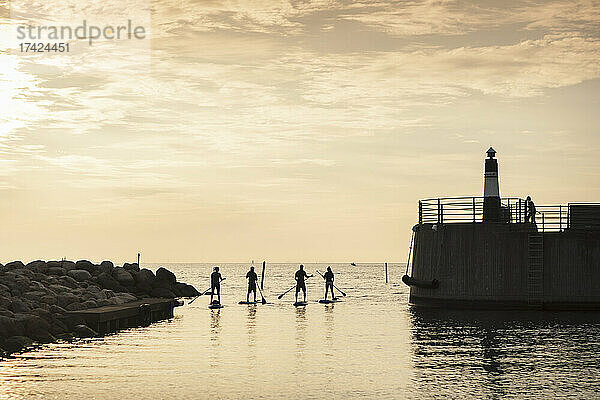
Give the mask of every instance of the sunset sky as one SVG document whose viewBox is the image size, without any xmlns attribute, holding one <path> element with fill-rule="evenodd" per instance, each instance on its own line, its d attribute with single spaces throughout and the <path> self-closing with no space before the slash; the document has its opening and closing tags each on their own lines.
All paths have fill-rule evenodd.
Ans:
<svg viewBox="0 0 600 400">
<path fill-rule="evenodd" d="M 538 205 L 600 200 L 600 1 L 193 1 L 189 0 L 133 1 L 54 1 L 45 6 L 24 0 L 1 1 L 0 74 L 0 261 L 67 258 L 133 260 L 139 250 L 146 262 L 216 262 L 257 260 L 300 262 L 405 262 L 419 197 L 482 195 L 484 153 L 490 145 L 498 151 L 501 196 L 531 196 Z M 147 40 L 80 44 L 71 54 L 23 54 L 18 51 L 15 33 L 17 24 L 79 23 L 110 15 L 122 22 L 130 18 L 147 27 Z"/>
</svg>

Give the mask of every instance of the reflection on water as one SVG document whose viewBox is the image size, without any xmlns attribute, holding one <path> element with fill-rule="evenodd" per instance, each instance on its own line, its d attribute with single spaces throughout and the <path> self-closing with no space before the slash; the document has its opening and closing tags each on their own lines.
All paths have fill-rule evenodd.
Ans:
<svg viewBox="0 0 600 400">
<path fill-rule="evenodd" d="M 500 398 L 598 398 L 600 392 L 598 359 L 600 316 L 588 313 L 500 313 L 432 310 L 413 308 L 407 305 L 408 289 L 398 281 L 405 268 L 389 266 L 392 283 L 386 285 L 380 274 L 380 266 L 334 266 L 336 284 L 349 294 L 342 302 L 326 305 L 315 302 L 322 294 L 322 281 L 307 280 L 309 304 L 305 307 L 293 307 L 293 296 L 275 299 L 292 284 L 296 265 L 268 265 L 265 297 L 273 304 L 237 305 L 238 300 L 245 300 L 247 265 L 221 265 L 228 284 L 222 298 L 225 308 L 214 310 L 207 309 L 208 298 L 200 298 L 192 304 L 177 309 L 174 319 L 95 340 L 50 345 L 10 360 L 0 361 L 0 398 L 88 399 L 101 398 L 205 398 L 209 389 L 211 397 L 227 399 L 254 398 L 424 399 L 447 398 L 489 399 Z M 211 265 L 166 265 L 182 279 L 201 287 L 207 286 Z"/>
<path fill-rule="evenodd" d="M 415 307 L 410 309 L 413 343 L 413 362 L 416 373 L 413 380 L 417 391 L 433 398 L 434 394 L 452 396 L 460 395 L 475 398 L 521 398 L 527 396 L 535 398 L 554 398 L 562 396 L 584 398 L 597 398 L 600 388 L 598 355 L 600 327 L 600 315 L 596 313 L 501 312 L 430 310 Z"/>
</svg>

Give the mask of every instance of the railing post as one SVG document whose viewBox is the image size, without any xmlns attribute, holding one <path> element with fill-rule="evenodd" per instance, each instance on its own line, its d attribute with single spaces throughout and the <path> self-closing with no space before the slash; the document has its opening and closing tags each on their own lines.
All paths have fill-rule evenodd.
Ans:
<svg viewBox="0 0 600 400">
<path fill-rule="evenodd" d="M 422 224 L 423 222 L 422 207 L 422 203 L 420 199 L 418 205 L 419 211 L 418 209 L 419 215 L 419 224 Z"/>
<path fill-rule="evenodd" d="M 473 212 L 473 221 L 475 224 L 476 220 L 476 202 L 475 197 L 472 198 Z"/>
<path fill-rule="evenodd" d="M 519 197 L 518 202 L 518 222 L 521 223 L 522 221 L 521 213 L 522 211 L 521 199 Z"/>
<path fill-rule="evenodd" d="M 542 213 L 542 232 L 545 232 L 545 213 Z"/>
<path fill-rule="evenodd" d="M 444 224 L 443 223 L 444 220 L 443 215 L 443 205 L 440 205 L 440 223 Z"/>
<path fill-rule="evenodd" d="M 562 232 L 562 205 L 559 205 L 559 232 Z"/>
<path fill-rule="evenodd" d="M 441 223 L 441 200 L 439 197 L 437 200 L 437 214 L 438 218 L 437 219 L 438 223 Z"/>
</svg>

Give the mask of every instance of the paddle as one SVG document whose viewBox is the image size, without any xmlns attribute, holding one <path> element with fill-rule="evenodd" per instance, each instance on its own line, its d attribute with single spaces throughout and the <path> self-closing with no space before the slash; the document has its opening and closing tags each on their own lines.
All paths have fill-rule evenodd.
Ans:
<svg viewBox="0 0 600 400">
<path fill-rule="evenodd" d="M 188 303 L 188 305 L 193 303 L 197 298 L 206 294 L 212 290 L 212 287 L 211 287 L 197 296 Z M 220 282 L 224 281 L 227 278 L 222 278 Z"/>
<path fill-rule="evenodd" d="M 296 284 L 295 284 L 283 293 L 278 296 L 278 299 L 280 299 L 286 294 L 296 287 Z M 313 276 L 311 275 L 312 276 L 309 276 L 305 279 L 308 279 Z"/>
<path fill-rule="evenodd" d="M 346 293 L 344 292 L 336 286 L 335 285 L 334 283 L 333 286 L 333 287 L 339 291 L 343 296 L 346 296 Z M 320 276 L 321 274 L 321 276 L 325 281 L 325 278 L 323 274 L 319 271 L 317 269 L 317 274 L 318 272 Z"/>
<path fill-rule="evenodd" d="M 267 304 L 267 302 L 263 295 L 262 290 L 260 287 L 260 286 L 257 285 L 257 287 L 261 295 L 262 300 L 262 304 Z"/>
</svg>

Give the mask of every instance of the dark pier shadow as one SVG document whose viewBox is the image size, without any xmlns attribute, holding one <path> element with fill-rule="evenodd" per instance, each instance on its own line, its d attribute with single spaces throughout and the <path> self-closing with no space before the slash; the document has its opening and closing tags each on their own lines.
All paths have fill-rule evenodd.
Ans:
<svg viewBox="0 0 600 400">
<path fill-rule="evenodd" d="M 600 312 L 560 312 L 482 311 L 431 309 L 412 307 L 409 312 L 413 370 L 412 384 L 416 393 L 427 395 L 433 393 L 449 397 L 484 398 L 501 398 L 507 396 L 521 396 L 534 392 L 540 393 L 533 398 L 552 397 L 557 393 L 581 393 L 580 381 L 596 381 L 596 388 L 600 387 L 597 377 L 600 372 L 600 367 L 596 361 L 600 334 Z"/>
</svg>

